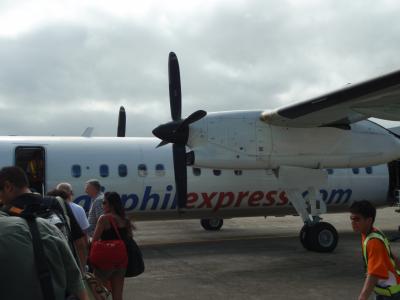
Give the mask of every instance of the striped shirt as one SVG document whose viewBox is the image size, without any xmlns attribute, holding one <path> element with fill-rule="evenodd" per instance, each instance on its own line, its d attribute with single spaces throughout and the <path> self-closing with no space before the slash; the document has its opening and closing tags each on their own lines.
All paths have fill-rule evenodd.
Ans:
<svg viewBox="0 0 400 300">
<path fill-rule="evenodd" d="M 99 193 L 92 201 L 91 207 L 89 211 L 88 220 L 89 224 L 88 233 L 90 237 L 92 237 L 94 233 L 94 231 L 96 227 L 97 222 L 100 216 L 104 213 L 103 209 L 102 204 L 104 198 L 104 194 L 103 193 Z"/>
</svg>

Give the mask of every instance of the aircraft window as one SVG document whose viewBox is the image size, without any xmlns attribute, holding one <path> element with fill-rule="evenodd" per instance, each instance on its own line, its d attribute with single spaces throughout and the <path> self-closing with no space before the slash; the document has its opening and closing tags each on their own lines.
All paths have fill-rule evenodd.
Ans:
<svg viewBox="0 0 400 300">
<path fill-rule="evenodd" d="M 201 174 L 201 169 L 199 168 L 192 168 L 193 174 L 196 176 L 200 176 Z"/>
<path fill-rule="evenodd" d="M 140 177 L 144 177 L 147 176 L 147 166 L 145 164 L 142 164 L 138 165 L 138 174 Z"/>
<path fill-rule="evenodd" d="M 366 170 L 367 175 L 368 174 L 372 174 L 373 170 L 372 167 L 367 167 L 365 168 Z"/>
<path fill-rule="evenodd" d="M 353 168 L 352 170 L 354 174 L 359 174 L 359 168 Z"/>
<path fill-rule="evenodd" d="M 214 175 L 216 176 L 220 176 L 221 174 L 221 170 L 214 169 L 213 172 Z"/>
<path fill-rule="evenodd" d="M 234 170 L 234 174 L 237 176 L 243 175 L 241 174 L 243 173 L 242 170 Z"/>
<path fill-rule="evenodd" d="M 334 173 L 333 169 L 327 169 L 328 174 L 331 175 Z"/>
<path fill-rule="evenodd" d="M 126 177 L 128 173 L 127 166 L 124 164 L 120 164 L 118 167 L 118 172 L 120 177 Z"/>
<path fill-rule="evenodd" d="M 156 168 L 155 166 L 156 171 L 156 175 L 159 176 L 164 176 L 165 174 L 165 168 L 163 164 L 156 164 Z"/>
<path fill-rule="evenodd" d="M 109 175 L 109 169 L 108 165 L 102 164 L 104 165 L 100 165 L 99 172 L 100 170 L 100 176 L 103 177 L 108 177 Z"/>
<path fill-rule="evenodd" d="M 81 166 L 79 165 L 73 165 L 71 169 L 72 175 L 73 177 L 78 178 L 81 176 Z"/>
</svg>

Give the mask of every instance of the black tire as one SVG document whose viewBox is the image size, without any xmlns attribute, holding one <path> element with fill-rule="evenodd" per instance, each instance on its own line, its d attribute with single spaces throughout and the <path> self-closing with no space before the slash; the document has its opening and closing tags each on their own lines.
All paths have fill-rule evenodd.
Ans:
<svg viewBox="0 0 400 300">
<path fill-rule="evenodd" d="M 324 222 L 319 222 L 309 227 L 308 236 L 308 241 L 310 249 L 317 252 L 331 252 L 337 247 L 338 241 L 338 234 L 335 228 L 331 224 Z"/>
<path fill-rule="evenodd" d="M 310 248 L 310 244 L 308 240 L 309 236 L 309 232 L 310 226 L 306 224 L 302 227 L 302 228 L 299 235 L 300 241 L 303 247 L 307 250 L 313 250 Z"/>
<path fill-rule="evenodd" d="M 201 219 L 201 225 L 205 230 L 210 231 L 219 231 L 223 225 L 223 219 L 219 218 L 214 218 L 212 219 Z"/>
</svg>

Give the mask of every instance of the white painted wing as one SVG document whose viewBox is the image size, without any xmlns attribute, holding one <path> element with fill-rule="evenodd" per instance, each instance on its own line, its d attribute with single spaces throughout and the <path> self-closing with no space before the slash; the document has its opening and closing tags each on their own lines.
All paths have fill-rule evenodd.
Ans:
<svg viewBox="0 0 400 300">
<path fill-rule="evenodd" d="M 396 121 L 400 121 L 400 70 L 357 84 L 350 85 L 342 89 L 305 101 L 293 104 L 270 111 L 263 112 L 261 118 L 264 122 L 275 125 L 289 127 L 306 127 L 329 126 L 344 126 L 371 117 Z"/>
</svg>

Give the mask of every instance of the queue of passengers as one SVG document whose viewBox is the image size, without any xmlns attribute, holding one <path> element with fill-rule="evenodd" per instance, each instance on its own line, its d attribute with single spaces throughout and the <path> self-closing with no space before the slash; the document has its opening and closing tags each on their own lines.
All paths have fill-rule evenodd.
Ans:
<svg viewBox="0 0 400 300">
<path fill-rule="evenodd" d="M 86 181 L 85 192 L 91 197 L 91 206 L 87 217 L 83 208 L 73 202 L 73 189 L 70 183 L 60 183 L 44 197 L 30 191 L 27 177 L 23 170 L 17 167 L 5 167 L 0 170 L 0 264 L 1 268 L 0 279 L 1 299 L 65 299 L 70 296 L 74 299 L 89 299 L 89 294 L 94 292 L 85 279 L 86 269 L 92 269 L 97 281 L 110 289 L 114 300 L 122 299 L 124 281 L 128 260 L 128 253 L 111 255 L 125 258 L 121 263 L 117 263 L 104 269 L 100 263 L 96 264 L 95 258 L 102 254 L 98 241 L 112 241 L 119 240 L 124 243 L 132 237 L 133 224 L 125 217 L 124 208 L 119 194 L 115 192 L 102 193 L 99 181 L 93 180 Z M 60 220 L 59 215 L 65 216 L 66 228 L 59 227 L 56 220 Z M 88 267 L 89 248 L 90 241 L 94 245 L 91 250 L 90 257 L 94 256 L 92 265 Z M 99 249 L 98 253 L 93 253 L 94 248 Z M 52 215 L 53 210 L 61 213 Z M 122 251 L 128 252 L 124 245 Z"/>
</svg>

